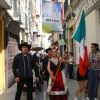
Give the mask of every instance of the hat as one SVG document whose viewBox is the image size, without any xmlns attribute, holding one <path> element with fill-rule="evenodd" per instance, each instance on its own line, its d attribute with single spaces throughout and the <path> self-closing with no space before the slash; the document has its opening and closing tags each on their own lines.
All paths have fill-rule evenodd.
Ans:
<svg viewBox="0 0 100 100">
<path fill-rule="evenodd" d="M 27 46 L 29 51 L 31 49 L 31 45 L 30 45 L 26 42 L 25 42 L 21 44 L 20 43 L 18 47 L 21 52 L 21 48 L 24 46 Z"/>
<path fill-rule="evenodd" d="M 46 54 L 49 50 L 53 50 L 49 47 L 50 48 L 46 49 Z"/>
<path fill-rule="evenodd" d="M 34 46 L 31 50 L 35 51 L 38 50 L 42 50 L 43 48 L 38 46 L 37 44 L 35 45 Z"/>
</svg>

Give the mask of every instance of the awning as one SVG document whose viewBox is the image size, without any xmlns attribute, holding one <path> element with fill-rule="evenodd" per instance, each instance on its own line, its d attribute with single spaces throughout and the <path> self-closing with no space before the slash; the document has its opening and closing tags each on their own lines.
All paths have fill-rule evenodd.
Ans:
<svg viewBox="0 0 100 100">
<path fill-rule="evenodd" d="M 16 22 L 12 20 L 11 20 L 7 28 L 7 32 L 8 31 L 18 36 L 19 36 L 20 28 L 19 24 Z"/>
<path fill-rule="evenodd" d="M 7 9 L 5 10 L 11 9 L 11 0 L 0 0 L 0 8 Z"/>
</svg>

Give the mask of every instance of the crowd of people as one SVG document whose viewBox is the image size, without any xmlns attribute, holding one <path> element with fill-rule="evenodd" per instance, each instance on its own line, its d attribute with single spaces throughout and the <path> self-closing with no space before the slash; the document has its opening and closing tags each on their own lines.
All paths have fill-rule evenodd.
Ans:
<svg viewBox="0 0 100 100">
<path fill-rule="evenodd" d="M 32 70 L 36 71 L 35 72 L 36 82 L 36 87 L 41 93 L 42 89 L 42 85 L 40 85 L 44 83 L 44 81 L 47 81 L 47 87 L 48 85 L 47 92 L 48 93 L 50 98 L 49 100 L 68 100 L 67 91 L 68 93 L 66 78 L 67 76 L 69 79 L 73 79 L 73 71 L 74 63 L 78 64 L 77 65 L 77 79 L 79 86 L 75 93 L 74 98 L 74 100 L 78 100 L 77 97 L 79 92 L 81 92 L 82 95 L 81 96 L 82 100 L 99 100 L 97 98 L 99 82 L 100 72 L 100 56 L 98 44 L 94 43 L 91 44 L 91 51 L 89 54 L 89 67 L 87 67 L 87 71 L 84 77 L 81 76 L 79 72 L 79 57 L 78 55 L 77 60 L 74 59 L 73 54 L 72 52 L 66 52 L 65 56 L 62 58 L 60 54 L 58 56 L 58 48 L 54 46 L 54 47 L 46 49 L 46 51 L 45 51 L 47 55 L 41 54 L 38 52 L 43 49 L 41 47 L 33 48 L 32 50 L 34 50 L 36 52 L 32 55 L 27 51 L 31 51 L 31 46 L 25 42 L 19 45 L 19 50 L 22 52 L 15 56 L 12 67 L 15 78 L 15 82 L 17 83 L 17 91 L 15 96 L 15 100 L 20 100 L 24 84 L 26 84 L 27 88 L 27 100 L 32 100 L 33 84 L 33 74 Z M 85 93 L 88 89 L 88 97 L 85 99 Z"/>
</svg>

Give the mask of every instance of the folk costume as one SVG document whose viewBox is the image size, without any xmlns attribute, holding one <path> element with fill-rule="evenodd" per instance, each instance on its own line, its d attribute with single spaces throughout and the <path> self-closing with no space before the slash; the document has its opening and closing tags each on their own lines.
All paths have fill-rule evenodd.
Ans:
<svg viewBox="0 0 100 100">
<path fill-rule="evenodd" d="M 62 63 L 59 71 L 56 79 L 50 94 L 50 100 L 68 100 L 67 97 L 67 85 L 65 76 L 63 72 L 64 64 L 65 63 Z M 52 61 L 52 57 L 49 61 L 50 61 L 50 69 L 53 73 L 53 75 L 54 77 L 58 69 L 61 59 L 58 58 L 58 60 L 56 63 L 53 59 Z M 53 84 L 53 79 L 51 77 L 50 75 L 49 80 L 47 92 L 49 92 L 51 88 L 52 82 Z"/>
</svg>

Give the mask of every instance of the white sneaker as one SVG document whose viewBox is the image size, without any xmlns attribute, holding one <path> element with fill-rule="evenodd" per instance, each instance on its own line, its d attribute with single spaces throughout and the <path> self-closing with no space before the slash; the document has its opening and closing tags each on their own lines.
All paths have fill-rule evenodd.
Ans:
<svg viewBox="0 0 100 100">
<path fill-rule="evenodd" d="M 74 96 L 74 100 L 77 100 L 77 98 L 78 97 Z"/>
<path fill-rule="evenodd" d="M 94 98 L 94 100 L 99 100 L 96 98 Z"/>
<path fill-rule="evenodd" d="M 86 100 L 90 100 L 89 96 L 88 98 L 87 96 Z"/>
</svg>

